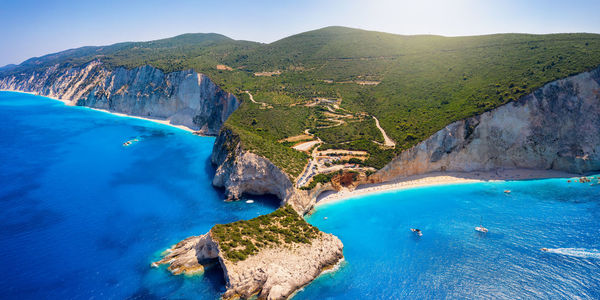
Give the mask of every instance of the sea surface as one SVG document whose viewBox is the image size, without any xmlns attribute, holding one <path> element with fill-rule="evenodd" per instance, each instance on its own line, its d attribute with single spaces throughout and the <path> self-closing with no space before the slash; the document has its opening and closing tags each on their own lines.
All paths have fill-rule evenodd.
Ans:
<svg viewBox="0 0 600 300">
<path fill-rule="evenodd" d="M 189 236 L 205 233 L 215 224 L 251 218 L 274 210 L 278 202 L 271 198 L 253 198 L 256 203 L 224 202 L 222 192 L 210 186 L 213 170 L 209 162 L 214 138 L 195 136 L 187 132 L 151 122 L 112 115 L 80 107 L 68 107 L 54 99 L 0 91 L 0 299 L 217 299 L 224 290 L 223 276 L 219 268 L 211 268 L 202 276 L 172 276 L 163 268 L 155 269 L 148 267 L 169 246 Z M 466 184 L 419 188 L 364 196 L 319 206 L 306 220 L 324 231 L 337 235 L 344 244 L 345 260 L 336 271 L 325 274 L 296 294 L 295 299 L 342 299 L 539 298 L 600 298 L 600 186 L 557 179 Z M 481 224 L 489 229 L 488 234 L 480 234 L 473 229 Z M 416 237 L 409 228 L 421 228 L 424 236 Z M 121 144 L 134 138 L 139 140 L 126 147 Z"/>
<path fill-rule="evenodd" d="M 588 183 L 568 182 L 566 178 L 541 180 L 463 184 L 417 188 L 365 196 L 320 206 L 307 220 L 322 230 L 337 235 L 344 244 L 345 263 L 335 272 L 323 275 L 297 295 L 296 299 L 445 299 L 600 299 L 600 186 Z M 474 228 L 482 224 L 489 230 L 487 234 L 478 233 Z M 417 238 L 409 228 L 420 228 L 423 235 Z M 547 253 L 540 248 L 549 248 Z"/>
<path fill-rule="evenodd" d="M 158 259 L 161 252 L 184 238 L 205 233 L 215 224 L 250 218 L 273 211 L 278 203 L 272 199 L 261 198 L 250 204 L 243 202 L 226 203 L 221 192 L 211 186 L 213 169 L 209 161 L 214 138 L 196 136 L 188 132 L 153 122 L 118 116 L 81 107 L 67 107 L 61 102 L 47 98 L 20 93 L 0 92 L 0 299 L 127 299 L 185 298 L 216 299 L 224 290 L 224 280 L 218 268 L 209 269 L 204 276 L 188 277 L 171 275 L 164 268 L 150 269 L 150 263 Z M 125 148 L 122 143 L 134 139 L 140 140 Z"/>
</svg>

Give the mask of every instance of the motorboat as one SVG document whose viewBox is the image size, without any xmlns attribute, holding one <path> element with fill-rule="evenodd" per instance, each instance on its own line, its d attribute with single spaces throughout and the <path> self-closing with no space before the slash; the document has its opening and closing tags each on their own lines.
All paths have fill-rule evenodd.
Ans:
<svg viewBox="0 0 600 300">
<path fill-rule="evenodd" d="M 139 141 L 139 139 L 135 138 L 134 139 L 127 141 L 124 143 L 123 144 L 124 148 L 125 147 L 132 145 L 134 143 Z"/>
<path fill-rule="evenodd" d="M 411 228 L 410 230 L 418 236 L 422 236 L 422 231 L 419 229 Z"/>
</svg>

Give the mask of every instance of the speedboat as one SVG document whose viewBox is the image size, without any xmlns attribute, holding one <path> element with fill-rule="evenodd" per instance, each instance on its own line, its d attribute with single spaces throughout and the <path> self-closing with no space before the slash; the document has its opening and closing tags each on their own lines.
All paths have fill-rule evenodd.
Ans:
<svg viewBox="0 0 600 300">
<path fill-rule="evenodd" d="M 510 194 L 511 192 L 511 190 L 504 190 L 505 195 L 506 194 Z"/>
<path fill-rule="evenodd" d="M 418 236 L 422 236 L 422 231 L 419 229 L 411 228 L 410 230 Z"/>
<path fill-rule="evenodd" d="M 479 232 L 486 233 L 488 232 L 488 229 L 482 226 L 477 226 L 479 227 L 475 227 L 475 230 Z"/>
<path fill-rule="evenodd" d="M 135 138 L 133 139 L 132 139 L 123 143 L 123 146 L 126 147 L 131 145 L 136 142 L 139 142 L 139 139 Z"/>
</svg>

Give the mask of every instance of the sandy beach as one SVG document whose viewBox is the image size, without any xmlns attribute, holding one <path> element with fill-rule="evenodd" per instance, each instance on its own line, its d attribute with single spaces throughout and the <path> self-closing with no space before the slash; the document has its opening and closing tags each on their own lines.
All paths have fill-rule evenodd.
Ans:
<svg viewBox="0 0 600 300">
<path fill-rule="evenodd" d="M 164 119 L 158 119 L 138 116 L 115 112 L 103 109 L 94 108 L 85 106 L 81 106 L 83 107 L 94 110 L 107 113 L 118 116 L 125 117 L 134 118 L 153 122 L 158 123 L 176 128 L 193 133 L 197 131 L 183 125 L 176 125 L 169 122 L 171 121 Z M 53 97 L 40 95 L 36 93 L 31 92 L 27 92 L 15 90 L 8 90 L 0 89 L 0 92 L 13 92 L 29 94 L 33 95 L 40 96 L 61 102 L 68 106 L 75 106 L 73 101 L 61 99 Z"/>
<path fill-rule="evenodd" d="M 553 178 L 564 178 L 581 177 L 581 175 L 568 173 L 559 171 L 547 170 L 513 169 L 501 170 L 493 172 L 439 172 L 413 176 L 402 178 L 396 181 L 374 184 L 367 184 L 359 186 L 354 191 L 344 190 L 335 193 L 327 192 L 320 195 L 317 199 L 316 206 L 341 201 L 346 199 L 370 194 L 374 194 L 398 190 L 420 187 L 439 185 L 487 182 L 515 180 L 523 180 Z"/>
</svg>

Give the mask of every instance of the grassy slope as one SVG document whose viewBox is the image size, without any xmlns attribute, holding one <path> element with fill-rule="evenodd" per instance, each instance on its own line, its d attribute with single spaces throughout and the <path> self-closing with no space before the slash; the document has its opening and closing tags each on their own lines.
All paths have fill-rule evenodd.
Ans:
<svg viewBox="0 0 600 300">
<path fill-rule="evenodd" d="M 283 75 L 244 82 L 243 88 L 263 95 L 284 94 L 303 102 L 315 97 L 343 98 L 342 107 L 355 112 L 367 112 L 379 118 L 382 126 L 398 146 L 392 150 L 382 149 L 370 141 L 382 139 L 368 122 L 363 124 L 364 132 L 372 133 L 361 139 L 349 138 L 347 128 L 341 127 L 316 131 L 317 135 L 329 143 L 327 147 L 366 150 L 372 154 L 368 164 L 379 168 L 400 152 L 419 142 L 453 121 L 481 113 L 518 98 L 551 81 L 594 68 L 600 64 L 600 36 L 593 34 L 565 34 L 543 35 L 507 34 L 467 37 L 405 36 L 335 27 L 331 27 L 297 35 L 253 50 L 239 63 L 249 71 L 283 70 Z M 343 82 L 360 80 L 381 81 L 376 87 Z M 262 97 L 261 101 L 269 102 L 270 97 Z M 268 118 L 260 121 L 269 124 Z M 327 83 L 323 81 L 332 80 L 336 83 Z"/>
<path fill-rule="evenodd" d="M 251 91 L 256 100 L 269 103 L 273 108 L 267 109 L 247 101 L 227 120 L 227 125 L 239 134 L 245 147 L 265 156 L 294 177 L 300 173 L 308 157 L 276 141 L 324 123 L 322 108 L 302 105 L 316 97 L 342 98 L 341 107 L 351 113 L 366 113 L 376 116 L 387 133 L 397 144 L 396 149 L 383 149 L 371 141 L 381 141 L 381 136 L 370 118 L 364 118 L 362 122 L 328 129 L 312 130 L 326 142 L 329 148 L 366 150 L 372 155 L 366 163 L 379 168 L 400 152 L 424 139 L 453 121 L 481 113 L 518 98 L 551 81 L 600 66 L 600 34 L 557 34 L 547 35 L 503 34 L 467 37 L 405 36 L 339 27 L 329 27 L 292 36 L 268 45 L 243 41 L 235 41 L 217 34 L 191 34 L 147 43 L 123 43 L 105 47 L 86 47 L 31 60 L 4 73 L 16 73 L 28 68 L 39 68 L 59 62 L 65 65 L 78 65 L 93 59 L 101 59 L 111 67 L 121 66 L 132 67 L 149 64 L 167 71 L 192 68 L 208 75 L 222 87 L 246 100 L 245 90 Z M 253 72 L 281 70 L 282 75 L 270 77 L 254 77 Z M 357 85 L 355 81 L 380 81 L 376 86 Z M 234 71 L 216 70 L 217 63 L 233 67 Z"/>
<path fill-rule="evenodd" d="M 272 213 L 248 220 L 244 220 L 226 224 L 219 224 L 214 226 L 211 230 L 212 235 L 218 243 L 220 248 L 223 252 L 224 257 L 233 262 L 245 260 L 248 257 L 258 253 L 262 249 L 273 247 L 278 247 L 284 245 L 290 245 L 294 243 L 301 244 L 310 244 L 312 240 L 318 237 L 319 233 L 318 229 L 309 224 L 289 205 L 285 205 Z"/>
</svg>

